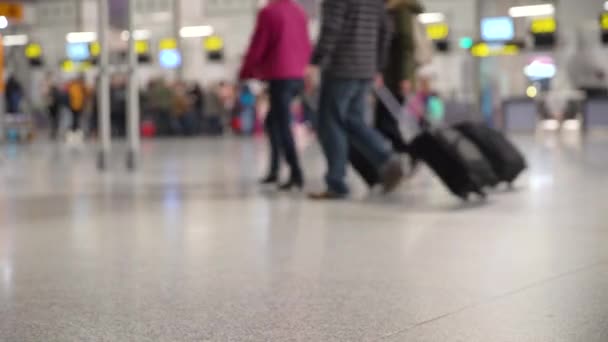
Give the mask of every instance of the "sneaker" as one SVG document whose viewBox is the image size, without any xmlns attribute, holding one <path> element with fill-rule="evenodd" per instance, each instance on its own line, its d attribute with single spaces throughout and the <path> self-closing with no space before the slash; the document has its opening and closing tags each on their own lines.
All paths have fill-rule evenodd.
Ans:
<svg viewBox="0 0 608 342">
<path fill-rule="evenodd" d="M 82 147 L 84 144 L 84 136 L 82 132 L 83 131 L 71 131 L 66 133 L 66 144 L 70 147 L 79 148 L 77 147 Z"/>
<path fill-rule="evenodd" d="M 65 143 L 69 146 L 73 145 L 75 140 L 75 137 L 74 132 L 70 131 L 66 133 L 65 138 Z"/>
<path fill-rule="evenodd" d="M 404 172 L 400 160 L 397 158 L 392 158 L 383 166 L 381 174 L 382 182 L 384 193 L 390 193 L 394 191 L 401 183 L 404 178 Z"/>
</svg>

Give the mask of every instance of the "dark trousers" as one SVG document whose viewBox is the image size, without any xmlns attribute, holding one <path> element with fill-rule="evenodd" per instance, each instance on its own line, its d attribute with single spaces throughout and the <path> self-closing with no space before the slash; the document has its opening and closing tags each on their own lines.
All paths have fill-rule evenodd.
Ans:
<svg viewBox="0 0 608 342">
<path fill-rule="evenodd" d="M 127 132 L 127 120 L 126 113 L 122 112 L 114 112 L 116 113 L 111 113 L 111 131 L 113 136 L 120 137 L 125 137 Z"/>
<path fill-rule="evenodd" d="M 291 176 L 292 179 L 302 179 L 302 173 L 298 157 L 295 143 L 291 128 L 292 118 L 290 107 L 293 100 L 303 89 L 303 81 L 300 79 L 291 79 L 287 80 L 273 80 L 269 82 L 270 110 L 265 121 L 265 127 L 269 140 L 271 150 L 269 175 L 274 176 L 278 176 L 279 172 L 281 154 L 290 166 Z"/>
<path fill-rule="evenodd" d="M 399 122 L 384 104 L 378 100 L 375 109 L 374 126 L 392 145 L 394 150 L 401 153 L 411 153 L 410 148 L 408 144 L 403 137 L 399 129 Z M 368 186 L 374 186 L 380 182 L 380 175 L 376 166 L 364 156 L 362 152 L 357 149 L 351 144 L 349 147 L 349 159 L 353 167 L 361 176 Z M 392 91 L 393 95 L 398 99 L 401 104 L 403 97 L 396 92 Z"/>
<path fill-rule="evenodd" d="M 59 106 L 49 106 L 48 109 L 49 114 L 50 118 L 50 135 L 51 139 L 56 139 L 58 134 L 60 121 L 60 110 Z"/>
<path fill-rule="evenodd" d="M 333 78 L 327 75 L 323 75 L 320 97 L 319 120 L 318 127 L 319 137 L 328 165 L 328 171 L 325 177 L 329 192 L 341 195 L 347 194 L 349 190 L 345 181 L 349 155 L 349 146 L 355 146 L 357 150 L 361 152 L 365 159 L 370 161 L 377 173 L 390 158 L 392 151 L 386 146 L 380 134 L 379 134 L 364 121 L 365 101 L 371 87 L 371 80 Z"/>
<path fill-rule="evenodd" d="M 583 88 L 579 89 L 585 93 L 587 98 L 604 98 L 608 96 L 608 91 L 606 88 L 600 87 L 581 87 Z"/>
<path fill-rule="evenodd" d="M 80 123 L 82 115 L 82 110 L 76 110 L 72 109 L 72 118 L 71 131 L 74 132 L 78 131 L 80 128 Z"/>
</svg>

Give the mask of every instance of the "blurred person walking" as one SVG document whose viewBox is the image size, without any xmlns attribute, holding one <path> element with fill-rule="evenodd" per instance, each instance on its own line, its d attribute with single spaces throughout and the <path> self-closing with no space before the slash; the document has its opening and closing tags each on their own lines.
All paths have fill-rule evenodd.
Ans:
<svg viewBox="0 0 608 342">
<path fill-rule="evenodd" d="M 163 78 L 157 78 L 150 81 L 146 95 L 147 108 L 151 113 L 153 120 L 156 124 L 159 135 L 164 136 L 170 135 L 172 131 L 171 118 L 171 113 L 173 105 L 173 94 L 171 89 L 170 89 Z"/>
<path fill-rule="evenodd" d="M 300 166 L 295 143 L 291 128 L 292 120 L 290 110 L 291 101 L 303 90 L 303 79 L 312 49 L 308 28 L 308 18 L 303 8 L 293 0 L 270 0 L 269 4 L 259 12 L 255 30 L 239 76 L 241 80 L 254 78 L 269 82 L 270 108 L 265 124 L 271 148 L 271 159 L 268 174 L 261 180 L 261 184 L 271 184 L 279 181 L 280 158 L 282 153 L 290 167 L 290 177 L 287 183 L 280 186 L 280 190 L 289 190 L 293 188 L 302 188 L 304 183 L 303 173 Z"/>
<path fill-rule="evenodd" d="M 379 0 L 325 0 L 323 4 L 323 18 L 320 37 L 311 64 L 320 67 L 322 72 L 318 128 L 320 141 L 327 160 L 328 168 L 326 176 L 327 191 L 310 195 L 314 199 L 343 199 L 349 194 L 349 189 L 345 181 L 348 158 L 349 143 L 362 152 L 363 156 L 373 164 L 380 174 L 385 193 L 395 189 L 403 178 L 403 172 L 399 160 L 393 156 L 391 149 L 386 146 L 381 135 L 364 122 L 365 103 L 375 76 L 378 84 L 382 84 L 382 77 L 379 71 L 383 70 L 390 40 L 389 20 L 383 2 Z"/>
<path fill-rule="evenodd" d="M 393 23 L 394 29 L 390 44 L 387 64 L 383 71 L 384 82 L 389 91 L 397 98 L 400 103 L 404 102 L 406 96 L 411 92 L 416 80 L 416 71 L 418 66 L 416 60 L 416 46 L 413 28 L 417 15 L 424 11 L 423 7 L 418 0 L 387 0 L 387 9 L 390 19 Z M 381 101 L 377 101 L 374 123 L 375 127 L 389 140 L 397 151 L 403 153 L 410 153 L 408 145 L 400 133 L 397 120 Z"/>
<path fill-rule="evenodd" d="M 188 93 L 187 86 L 182 82 L 178 82 L 173 86 L 172 109 L 172 130 L 174 135 L 179 136 L 188 136 L 192 134 L 192 125 L 191 121 L 192 107 L 192 103 Z"/>
<path fill-rule="evenodd" d="M 70 145 L 74 143 L 79 144 L 83 142 L 83 135 L 81 129 L 81 120 L 86 106 L 89 99 L 89 91 L 86 84 L 85 74 L 80 74 L 80 75 L 68 83 L 67 87 L 68 99 L 68 104 L 69 108 L 72 113 L 72 123 L 67 136 L 67 141 Z"/>
<path fill-rule="evenodd" d="M 110 84 L 110 101 L 111 129 L 112 135 L 120 138 L 126 137 L 127 131 L 127 115 L 126 111 L 127 101 L 127 81 L 123 74 L 117 74 L 112 76 Z"/>
<path fill-rule="evenodd" d="M 11 75 L 6 82 L 5 98 L 6 104 L 6 112 L 10 114 L 20 114 L 20 105 L 24 95 L 23 87 L 14 75 Z"/>
<path fill-rule="evenodd" d="M 193 109 L 198 115 L 203 116 L 204 111 L 204 107 L 205 96 L 203 91 L 200 85 L 196 83 L 191 84 L 188 90 L 188 94 L 191 98 Z"/>
<path fill-rule="evenodd" d="M 193 122 L 192 133 L 197 134 L 202 133 L 203 125 L 206 116 L 205 109 L 205 94 L 202 88 L 198 82 L 193 82 L 190 86 L 188 90 L 188 95 L 192 104 L 192 114 L 191 112 Z"/>
<path fill-rule="evenodd" d="M 60 113 L 62 106 L 62 95 L 61 91 L 55 81 L 54 77 L 52 73 L 48 73 L 42 85 L 42 93 L 44 104 L 47 110 L 49 115 L 50 125 L 50 136 L 51 140 L 56 140 L 58 135 L 59 130 L 60 118 Z"/>
<path fill-rule="evenodd" d="M 604 98 L 608 96 L 608 69 L 606 64 L 603 50 L 599 44 L 595 44 L 592 40 L 595 36 L 588 35 L 582 30 L 577 32 L 575 44 L 576 49 L 572 51 L 567 64 L 567 72 L 574 87 L 584 93 L 587 98 Z"/>
<path fill-rule="evenodd" d="M 385 85 L 391 94 L 400 103 L 407 103 L 409 95 L 413 93 L 417 69 L 415 36 L 413 31 L 417 15 L 423 12 L 423 7 L 418 0 L 386 0 L 386 9 L 388 13 L 388 17 L 394 29 L 390 41 L 387 63 L 382 72 Z M 382 101 L 377 99 L 374 116 L 374 126 L 392 145 L 397 152 L 409 154 L 411 163 L 410 168 L 412 172 L 416 169 L 417 160 L 413 155 L 409 145 L 404 138 L 399 128 L 399 122 Z M 363 154 L 351 144 L 349 151 L 349 158 L 354 168 L 364 179 L 371 188 L 380 181 L 380 176 Z"/>
</svg>

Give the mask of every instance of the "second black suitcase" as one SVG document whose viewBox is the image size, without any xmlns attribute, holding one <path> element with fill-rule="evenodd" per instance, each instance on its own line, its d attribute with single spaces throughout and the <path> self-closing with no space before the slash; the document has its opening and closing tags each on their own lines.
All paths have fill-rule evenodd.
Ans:
<svg viewBox="0 0 608 342">
<path fill-rule="evenodd" d="M 449 128 L 442 128 L 422 132 L 412 143 L 412 150 L 416 152 L 416 157 L 426 162 L 435 172 L 452 193 L 464 200 L 468 199 L 471 194 L 477 194 L 485 198 L 484 187 L 494 185 L 499 181 L 490 166 L 476 146 L 456 130 Z"/>
<path fill-rule="evenodd" d="M 490 163 L 495 173 L 501 181 L 512 184 L 523 171 L 528 167 L 525 158 L 517 148 L 499 132 L 483 124 L 467 122 L 454 126 L 476 145 Z"/>
</svg>

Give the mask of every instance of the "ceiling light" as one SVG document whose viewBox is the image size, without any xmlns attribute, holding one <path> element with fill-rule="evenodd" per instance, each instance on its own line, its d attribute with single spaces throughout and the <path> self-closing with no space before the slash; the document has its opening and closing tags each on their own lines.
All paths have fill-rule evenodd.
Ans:
<svg viewBox="0 0 608 342">
<path fill-rule="evenodd" d="M 135 30 L 134 35 L 135 40 L 146 40 L 150 39 L 151 36 L 150 31 L 146 30 Z M 130 32 L 125 30 L 121 32 L 121 39 L 124 41 L 128 41 L 130 36 Z"/>
<path fill-rule="evenodd" d="M 8 35 L 3 37 L 2 42 L 4 46 L 23 46 L 27 44 L 28 42 L 28 36 L 23 34 L 21 35 Z"/>
<path fill-rule="evenodd" d="M 529 86 L 526 90 L 526 95 L 530 98 L 535 98 L 538 94 L 538 90 L 535 86 L 531 85 L 533 86 Z"/>
<path fill-rule="evenodd" d="M 523 17 L 546 16 L 552 16 L 555 12 L 555 6 L 551 4 L 543 4 L 539 5 L 521 6 L 509 8 L 509 15 L 512 17 Z"/>
<path fill-rule="evenodd" d="M 180 37 L 185 38 L 191 38 L 206 37 L 212 35 L 214 31 L 212 26 L 206 25 L 204 26 L 194 26 L 182 27 L 180 30 Z"/>
<path fill-rule="evenodd" d="M 0 29 L 4 29 L 8 27 L 8 19 L 4 16 L 0 16 Z"/>
<path fill-rule="evenodd" d="M 423 13 L 418 15 L 418 19 L 421 23 L 426 24 L 439 23 L 444 21 L 446 16 L 442 13 Z"/>
<path fill-rule="evenodd" d="M 68 43 L 89 43 L 93 42 L 97 40 L 97 36 L 96 32 L 72 32 L 67 34 L 66 39 Z"/>
</svg>

